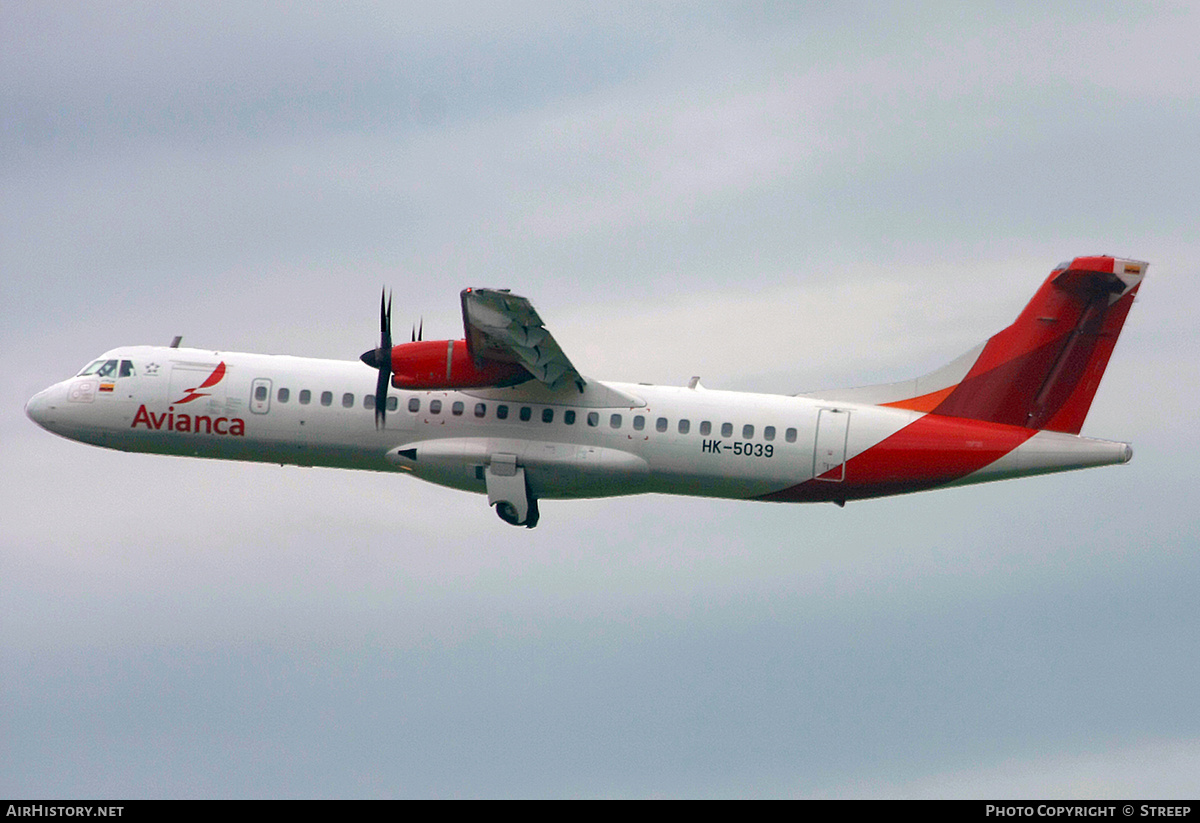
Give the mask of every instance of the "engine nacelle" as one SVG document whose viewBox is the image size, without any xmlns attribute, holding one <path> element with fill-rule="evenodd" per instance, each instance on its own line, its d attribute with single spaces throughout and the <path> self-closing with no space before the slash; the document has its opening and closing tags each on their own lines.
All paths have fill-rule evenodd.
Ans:
<svg viewBox="0 0 1200 823">
<path fill-rule="evenodd" d="M 398 389 L 417 390 L 458 389 L 508 386 L 530 379 L 530 374 L 519 364 L 483 360 L 478 365 L 468 352 L 465 339 L 457 340 L 419 341 L 393 346 L 391 351 L 392 371 L 392 385 Z"/>
</svg>

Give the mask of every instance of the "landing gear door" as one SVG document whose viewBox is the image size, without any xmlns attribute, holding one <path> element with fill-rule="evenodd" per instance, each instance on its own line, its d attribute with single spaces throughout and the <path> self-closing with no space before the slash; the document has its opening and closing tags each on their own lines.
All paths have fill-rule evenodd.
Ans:
<svg viewBox="0 0 1200 823">
<path fill-rule="evenodd" d="M 492 454 L 485 472 L 489 505 L 495 506 L 499 518 L 512 525 L 523 525 L 529 528 L 536 527 L 539 517 L 537 502 L 530 494 L 524 468 L 516 465 L 516 454 Z"/>
<path fill-rule="evenodd" d="M 814 477 L 819 480 L 841 482 L 845 477 L 845 460 L 850 412 L 833 409 L 821 409 L 819 413 L 814 454 Z"/>
</svg>

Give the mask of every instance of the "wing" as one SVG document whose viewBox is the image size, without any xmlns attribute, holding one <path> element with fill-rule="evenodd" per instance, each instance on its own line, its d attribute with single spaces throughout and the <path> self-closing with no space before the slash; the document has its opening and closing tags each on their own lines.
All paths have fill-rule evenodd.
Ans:
<svg viewBox="0 0 1200 823">
<path fill-rule="evenodd" d="M 504 290 L 467 288 L 461 292 L 463 315 L 468 352 L 477 360 L 487 360 L 506 363 L 518 363 L 551 389 L 573 384 L 582 393 L 586 382 L 559 347 L 528 300 Z"/>
</svg>

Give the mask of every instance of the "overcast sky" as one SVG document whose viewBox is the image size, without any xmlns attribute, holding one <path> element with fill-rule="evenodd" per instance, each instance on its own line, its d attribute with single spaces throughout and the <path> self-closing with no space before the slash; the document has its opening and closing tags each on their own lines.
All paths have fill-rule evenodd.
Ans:
<svg viewBox="0 0 1200 823">
<path fill-rule="evenodd" d="M 0 390 L 0 795 L 33 797 L 324 796 L 1196 796 L 1200 771 L 1200 531 L 1196 510 L 1200 183 L 1200 11 L 1191 3 L 397 3 L 5 4 L 0 13 L 0 341 L 10 371 Z M 395 289 L 397 328 L 423 318 L 427 337 L 459 337 L 461 287 L 507 287 L 530 297 L 575 364 L 588 376 L 786 393 L 907 378 L 936 368 L 1009 323 L 1059 259 L 1111 252 L 1152 263 L 1083 434 L 1134 443 L 1130 465 L 867 502 L 801 506 L 657 497 L 545 503 L 537 530 L 506 527 L 479 497 L 389 475 L 200 461 L 112 452 L 56 438 L 24 417 L 23 402 L 112 346 L 150 342 L 352 359 L 376 342 L 379 288 Z"/>
</svg>

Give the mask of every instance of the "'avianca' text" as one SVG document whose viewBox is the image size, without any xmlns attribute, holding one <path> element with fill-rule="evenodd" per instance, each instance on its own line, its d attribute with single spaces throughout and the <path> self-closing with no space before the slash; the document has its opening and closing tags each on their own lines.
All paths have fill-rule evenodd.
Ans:
<svg viewBox="0 0 1200 823">
<path fill-rule="evenodd" d="M 196 433 L 236 436 L 245 436 L 245 420 L 237 418 L 218 417 L 214 419 L 205 415 L 191 415 L 184 413 L 175 414 L 171 406 L 169 412 L 160 414 L 149 412 L 143 403 L 139 408 L 130 427 L 136 429 L 141 423 L 148 429 L 159 430 L 164 429 L 175 432 Z"/>
</svg>

